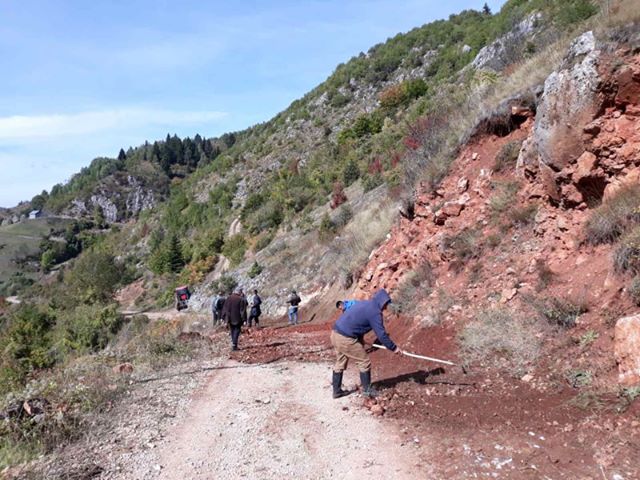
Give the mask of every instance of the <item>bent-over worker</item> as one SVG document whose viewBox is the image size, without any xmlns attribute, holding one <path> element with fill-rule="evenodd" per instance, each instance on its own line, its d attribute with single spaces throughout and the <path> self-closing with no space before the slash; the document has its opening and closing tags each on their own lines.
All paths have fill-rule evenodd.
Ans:
<svg viewBox="0 0 640 480">
<path fill-rule="evenodd" d="M 391 339 L 385 329 L 383 319 L 383 312 L 392 300 L 385 289 L 379 289 L 370 300 L 356 302 L 353 306 L 344 312 L 336 322 L 331 333 L 331 342 L 335 349 L 337 358 L 333 368 L 332 382 L 333 386 L 333 398 L 339 398 L 349 393 L 341 389 L 343 374 L 350 359 L 354 360 L 360 371 L 360 378 L 364 396 L 373 397 L 377 394 L 371 385 L 371 363 L 368 355 L 364 347 L 364 335 L 373 330 L 381 343 L 391 351 L 399 355 L 402 351 Z"/>
</svg>

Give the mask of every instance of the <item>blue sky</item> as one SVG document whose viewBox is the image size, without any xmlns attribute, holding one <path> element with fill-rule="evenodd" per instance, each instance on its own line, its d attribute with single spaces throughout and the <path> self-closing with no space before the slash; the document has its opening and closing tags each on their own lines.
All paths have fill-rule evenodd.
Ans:
<svg viewBox="0 0 640 480">
<path fill-rule="evenodd" d="M 255 1 L 77 0 L 1 0 L 0 9 L 0 206 L 12 206 L 64 181 L 97 156 L 116 156 L 119 149 L 163 138 L 168 134 L 214 136 L 267 120 L 329 76 L 336 65 L 394 35 L 467 8 L 480 9 L 485 1 L 459 0 L 387 1 L 377 0 Z M 496 12 L 504 0 L 488 0 L 490 7 Z"/>
</svg>

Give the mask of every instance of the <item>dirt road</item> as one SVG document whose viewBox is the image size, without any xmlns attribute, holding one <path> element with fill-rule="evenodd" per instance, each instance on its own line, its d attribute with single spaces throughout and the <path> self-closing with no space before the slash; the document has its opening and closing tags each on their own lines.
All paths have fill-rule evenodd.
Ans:
<svg viewBox="0 0 640 480">
<path fill-rule="evenodd" d="M 430 470 L 419 464 L 418 456 L 421 446 L 414 443 L 403 443 L 392 427 L 357 406 L 363 401 L 356 395 L 337 400 L 331 398 L 329 381 L 330 369 L 326 364 L 286 362 L 268 365 L 249 365 L 230 361 L 214 374 L 204 388 L 197 392 L 184 421 L 166 436 L 167 441 L 158 451 L 150 470 L 155 473 L 154 477 L 167 480 L 255 478 L 268 479 L 293 478 L 309 479 L 424 478 Z"/>
</svg>

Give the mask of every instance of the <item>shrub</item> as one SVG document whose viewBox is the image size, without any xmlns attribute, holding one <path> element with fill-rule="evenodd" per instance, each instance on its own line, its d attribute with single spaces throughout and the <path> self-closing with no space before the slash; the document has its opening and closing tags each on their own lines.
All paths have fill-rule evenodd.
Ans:
<svg viewBox="0 0 640 480">
<path fill-rule="evenodd" d="M 106 305 L 94 304 L 92 305 L 79 305 L 73 309 L 60 314 L 58 323 L 62 342 L 65 349 L 79 351 L 86 350 L 95 351 L 104 348 L 117 332 L 123 323 L 124 317 L 118 313 L 116 304 Z"/>
<path fill-rule="evenodd" d="M 493 309 L 480 312 L 475 320 L 463 328 L 459 338 L 465 361 L 470 362 L 493 360 L 500 366 L 509 368 L 515 376 L 520 377 L 526 370 L 526 366 L 537 358 L 540 347 L 540 341 L 537 336 L 539 330 L 535 323 L 529 322 L 506 309 Z"/>
<path fill-rule="evenodd" d="M 246 241 L 243 235 L 240 233 L 230 237 L 226 240 L 222 250 L 222 252 L 229 260 L 233 266 L 237 266 L 244 258 L 245 253 L 246 249 Z"/>
<path fill-rule="evenodd" d="M 384 183 L 384 178 L 380 173 L 376 173 L 372 175 L 368 174 L 363 177 L 363 181 L 362 185 L 365 192 L 371 191 L 383 183 Z"/>
<path fill-rule="evenodd" d="M 587 371 L 579 370 L 571 370 L 566 373 L 566 378 L 569 384 L 574 388 L 579 388 L 583 387 L 588 386 L 592 383 L 592 376 L 591 372 Z"/>
<path fill-rule="evenodd" d="M 579 343 L 581 347 L 585 347 L 589 345 L 598 339 L 599 335 L 597 332 L 593 330 L 589 330 L 579 338 Z"/>
<path fill-rule="evenodd" d="M 267 233 L 259 236 L 254 246 L 254 252 L 257 252 L 262 250 L 268 246 L 272 241 L 275 235 L 272 233 Z"/>
<path fill-rule="evenodd" d="M 536 287 L 537 290 L 540 291 L 546 288 L 553 281 L 555 277 L 555 273 L 549 267 L 547 263 L 544 259 L 537 259 L 535 264 L 535 268 L 537 275 L 538 279 Z"/>
<path fill-rule="evenodd" d="M 284 219 L 284 212 L 281 204 L 277 201 L 271 200 L 251 211 L 245 211 L 245 225 L 248 231 L 253 234 L 256 234 L 266 230 L 277 229 Z"/>
<path fill-rule="evenodd" d="M 596 245 L 606 243 L 611 243 L 617 239 L 626 231 L 640 223 L 640 185 L 631 185 L 623 188 L 599 207 L 593 211 L 587 222 L 585 229 L 585 238 L 588 243 Z"/>
<path fill-rule="evenodd" d="M 628 288 L 627 287 L 627 292 L 633 302 L 636 306 L 640 306 L 640 276 L 635 276 L 632 280 Z"/>
<path fill-rule="evenodd" d="M 640 398 L 640 386 L 636 386 L 632 387 L 627 387 L 622 390 L 621 395 L 627 398 L 629 402 L 633 402 L 636 398 Z"/>
<path fill-rule="evenodd" d="M 435 282 L 435 278 L 431 264 L 426 260 L 411 271 L 405 275 L 397 289 L 393 295 L 393 300 L 391 307 L 396 313 L 406 313 L 413 312 L 422 299 L 429 295 Z"/>
<path fill-rule="evenodd" d="M 516 195 L 520 187 L 519 183 L 514 182 L 495 183 L 496 193 L 489 199 L 489 210 L 494 220 L 499 220 L 506 212 L 512 208 L 516 200 Z"/>
<path fill-rule="evenodd" d="M 614 267 L 617 272 L 631 272 L 632 274 L 636 274 L 640 273 L 640 226 L 636 227 L 624 236 L 615 250 L 613 256 Z"/>
<path fill-rule="evenodd" d="M 589 0 L 570 0 L 561 2 L 561 6 L 557 14 L 557 21 L 563 26 L 571 25 L 585 20 L 596 14 L 598 11 L 598 6 Z"/>
<path fill-rule="evenodd" d="M 262 273 L 263 269 L 263 267 L 256 261 L 255 260 L 248 272 L 248 276 L 253 279 Z"/>
<path fill-rule="evenodd" d="M 353 217 L 353 211 L 349 205 L 343 204 L 339 209 L 334 221 L 335 228 L 340 229 L 345 227 Z"/>
<path fill-rule="evenodd" d="M 87 303 L 107 303 L 113 296 L 121 281 L 123 273 L 122 265 L 110 254 L 93 250 L 87 252 L 78 259 L 69 273 L 65 278 L 65 283 L 68 287 L 74 301 Z"/>
<path fill-rule="evenodd" d="M 518 227 L 522 227 L 526 226 L 530 224 L 534 221 L 537 211 L 537 206 L 534 204 L 528 204 L 521 207 L 515 206 L 507 211 L 507 216 L 513 226 Z"/>
<path fill-rule="evenodd" d="M 493 166 L 493 170 L 496 172 L 500 172 L 505 169 L 511 166 L 515 166 L 516 161 L 518 157 L 522 143 L 522 141 L 510 141 L 503 146 L 498 153 L 495 158 Z"/>
<path fill-rule="evenodd" d="M 4 336 L 3 343 L 2 360 L 5 365 L 0 370 L 5 370 L 1 377 L 13 384 L 22 382 L 26 374 L 35 369 L 45 368 L 54 364 L 56 359 L 51 349 L 52 345 L 51 331 L 55 323 L 55 318 L 33 306 L 27 304 L 22 306 L 10 316 L 7 323 L 9 326 Z"/>
<path fill-rule="evenodd" d="M 574 328 L 578 316 L 588 311 L 588 307 L 584 304 L 576 303 L 570 300 L 556 297 L 552 297 L 546 300 L 530 299 L 530 302 L 540 317 L 552 325 L 559 326 L 566 329 Z"/>
<path fill-rule="evenodd" d="M 217 281 L 212 284 L 213 289 L 217 292 L 217 291 L 221 291 L 228 294 L 233 292 L 233 290 L 237 287 L 238 283 L 233 277 L 227 275 L 223 275 Z"/>
<path fill-rule="evenodd" d="M 318 231 L 319 236 L 320 240 L 325 241 L 331 239 L 334 235 L 336 230 L 336 226 L 326 211 L 321 220 Z"/>
<path fill-rule="evenodd" d="M 340 108 L 344 106 L 350 102 L 351 101 L 351 97 L 347 95 L 345 95 L 339 92 L 336 92 L 331 96 L 330 101 L 330 105 L 335 108 Z"/>
<path fill-rule="evenodd" d="M 475 228 L 466 228 L 454 235 L 444 237 L 442 243 L 443 248 L 451 252 L 456 260 L 462 263 L 465 263 L 469 260 L 476 258 L 480 255 L 480 234 Z"/>
<path fill-rule="evenodd" d="M 347 163 L 344 169 L 343 174 L 343 180 L 345 185 L 348 186 L 357 180 L 360 176 L 360 171 L 357 162 L 352 157 Z"/>
</svg>

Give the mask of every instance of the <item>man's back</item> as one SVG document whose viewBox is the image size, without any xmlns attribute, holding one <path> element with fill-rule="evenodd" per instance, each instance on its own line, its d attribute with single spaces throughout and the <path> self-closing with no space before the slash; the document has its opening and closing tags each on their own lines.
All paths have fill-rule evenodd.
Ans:
<svg viewBox="0 0 640 480">
<path fill-rule="evenodd" d="M 382 311 L 385 305 L 390 302 L 390 298 L 385 290 L 379 290 L 371 300 L 362 301 L 358 301 L 341 315 L 336 322 L 334 326 L 334 330 L 343 335 L 349 337 L 359 338 L 372 330 L 374 330 L 378 338 L 385 346 L 391 350 L 395 350 L 396 346 L 388 336 L 383 323 Z"/>
<path fill-rule="evenodd" d="M 246 319 L 246 310 L 247 304 L 246 299 L 238 294 L 234 293 L 227 298 L 224 304 L 223 311 L 223 316 L 227 322 L 234 326 L 241 325 Z"/>
</svg>

